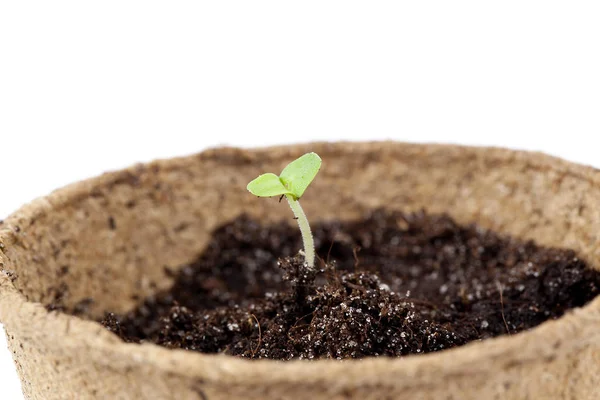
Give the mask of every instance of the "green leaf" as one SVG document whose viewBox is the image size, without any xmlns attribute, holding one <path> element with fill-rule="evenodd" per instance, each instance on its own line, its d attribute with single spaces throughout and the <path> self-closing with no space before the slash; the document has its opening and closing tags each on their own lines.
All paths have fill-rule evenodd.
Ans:
<svg viewBox="0 0 600 400">
<path fill-rule="evenodd" d="M 272 173 L 266 173 L 259 176 L 250 182 L 247 186 L 247 190 L 253 194 L 260 197 L 265 197 L 276 196 L 286 194 L 293 194 L 283 184 L 278 176 Z"/>
<path fill-rule="evenodd" d="M 300 198 L 306 189 L 315 177 L 319 170 L 322 162 L 320 157 L 316 153 L 312 152 L 304 155 L 287 165 L 278 177 L 283 184 L 295 198 L 296 200 Z"/>
</svg>

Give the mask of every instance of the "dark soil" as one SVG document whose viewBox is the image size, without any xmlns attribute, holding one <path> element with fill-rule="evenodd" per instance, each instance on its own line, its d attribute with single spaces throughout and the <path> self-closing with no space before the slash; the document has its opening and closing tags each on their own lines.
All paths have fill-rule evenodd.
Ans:
<svg viewBox="0 0 600 400">
<path fill-rule="evenodd" d="M 437 351 L 496 336 L 517 333 L 563 315 L 566 310 L 584 305 L 600 292 L 600 273 L 590 269 L 570 250 L 544 248 L 485 230 L 475 225 L 462 227 L 447 216 L 393 213 L 379 210 L 359 221 L 345 223 L 329 222 L 313 226 L 321 268 L 315 279 L 302 273 L 302 256 L 294 256 L 301 247 L 299 230 L 282 225 L 264 226 L 248 217 L 242 217 L 216 231 L 210 244 L 198 260 L 174 273 L 175 285 L 171 290 L 147 299 L 140 307 L 125 315 L 107 314 L 102 324 L 128 342 L 152 342 L 171 348 L 180 348 L 209 353 L 223 353 L 250 358 L 290 359 L 357 358 L 368 356 L 396 356 Z"/>
</svg>

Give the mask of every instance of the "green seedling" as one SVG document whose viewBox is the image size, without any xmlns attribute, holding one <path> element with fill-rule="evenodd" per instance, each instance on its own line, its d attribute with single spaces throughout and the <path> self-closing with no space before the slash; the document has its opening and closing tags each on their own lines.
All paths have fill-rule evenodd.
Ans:
<svg viewBox="0 0 600 400">
<path fill-rule="evenodd" d="M 302 236 L 304 248 L 305 264 L 312 271 L 314 270 L 315 260 L 314 240 L 311 232 L 308 220 L 299 202 L 299 200 L 320 169 L 321 163 L 321 158 L 315 153 L 308 153 L 289 163 L 278 176 L 273 173 L 266 173 L 259 176 L 253 180 L 247 185 L 247 189 L 253 194 L 260 197 L 285 196 L 294 214 L 299 226 Z"/>
</svg>

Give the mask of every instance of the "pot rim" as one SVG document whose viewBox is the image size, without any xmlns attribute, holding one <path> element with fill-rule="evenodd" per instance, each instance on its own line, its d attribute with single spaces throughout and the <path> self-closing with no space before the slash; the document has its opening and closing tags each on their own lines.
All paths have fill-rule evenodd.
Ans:
<svg viewBox="0 0 600 400">
<path fill-rule="evenodd" d="M 377 357 L 354 360 L 277 361 L 271 360 L 250 360 L 222 355 L 211 355 L 182 350 L 167 349 L 153 344 L 127 344 L 97 323 L 69 315 L 47 310 L 42 304 L 28 301 L 17 289 L 0 263 L 0 319 L 8 330 L 24 335 L 42 330 L 65 333 L 56 339 L 54 345 L 88 351 L 96 363 L 102 364 L 104 358 L 111 360 L 119 359 L 123 366 L 137 366 L 148 363 L 168 373 L 209 382 L 245 383 L 268 376 L 270 382 L 302 382 L 315 384 L 337 382 L 345 387 L 372 385 L 399 385 L 400 381 L 407 387 L 427 385 L 448 385 L 446 380 L 456 376 L 483 374 L 498 368 L 498 362 L 504 368 L 547 360 L 581 349 L 600 339 L 600 333 L 589 321 L 600 322 L 600 296 L 582 308 L 572 310 L 559 319 L 548 321 L 526 332 L 484 340 L 440 352 L 400 358 Z M 586 180 L 595 186 L 600 186 L 600 172 L 594 168 L 573 163 L 545 154 L 492 147 L 478 147 L 438 144 L 411 144 L 388 141 L 378 142 L 360 142 L 312 143 L 249 149 L 241 149 L 229 147 L 210 149 L 194 155 L 150 162 L 142 165 L 149 167 L 157 163 L 166 168 L 179 169 L 190 156 L 210 159 L 226 155 L 233 159 L 254 160 L 276 150 L 282 159 L 292 152 L 304 148 L 319 152 L 324 156 L 333 149 L 347 153 L 371 151 L 375 153 L 401 147 L 405 151 L 413 152 L 432 157 L 441 152 L 454 154 L 458 157 L 482 157 L 500 162 L 517 162 L 541 172 L 553 171 Z M 5 219 L 0 228 L 0 242 L 5 248 L 16 245 L 15 226 L 27 227 L 39 217 L 85 197 L 95 188 L 111 184 L 135 172 L 139 165 L 109 173 L 66 186 L 25 205 Z M 0 262 L 7 259 L 0 248 Z M 118 357 L 101 357 L 108 352 Z M 18 321 L 32 321 L 25 326 Z M 375 376 L 368 371 L 378 371 Z"/>
</svg>

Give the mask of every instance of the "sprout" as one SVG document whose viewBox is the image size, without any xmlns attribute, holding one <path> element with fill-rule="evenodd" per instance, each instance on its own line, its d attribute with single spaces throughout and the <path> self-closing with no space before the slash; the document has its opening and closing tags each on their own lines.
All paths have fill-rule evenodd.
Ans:
<svg viewBox="0 0 600 400">
<path fill-rule="evenodd" d="M 310 270 L 314 270 L 315 258 L 314 242 L 308 221 L 305 214 L 298 201 L 315 177 L 319 170 L 321 165 L 321 158 L 315 153 L 307 153 L 289 164 L 285 167 L 279 176 L 272 173 L 265 173 L 256 178 L 247 185 L 247 189 L 253 194 L 259 197 L 285 196 L 294 214 L 299 226 L 302 236 L 304 247 L 305 263 Z"/>
</svg>

